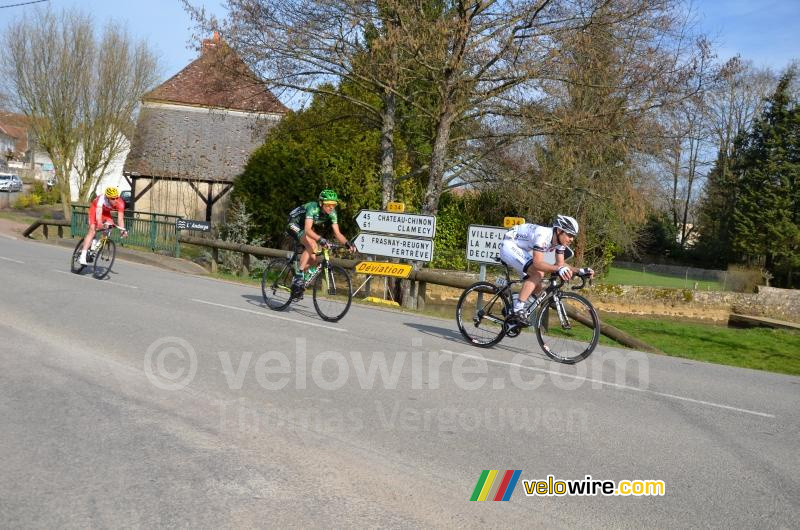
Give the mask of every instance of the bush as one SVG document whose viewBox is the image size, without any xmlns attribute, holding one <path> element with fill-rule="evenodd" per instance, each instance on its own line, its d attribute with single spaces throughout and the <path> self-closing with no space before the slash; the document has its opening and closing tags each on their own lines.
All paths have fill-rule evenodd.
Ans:
<svg viewBox="0 0 800 530">
<path fill-rule="evenodd" d="M 25 209 L 37 206 L 40 204 L 41 199 L 38 195 L 32 194 L 26 194 L 20 196 L 14 204 L 14 208 L 21 209 Z"/>
<path fill-rule="evenodd" d="M 253 229 L 252 214 L 248 212 L 245 204 L 241 200 L 236 200 L 231 205 L 228 211 L 229 222 L 220 227 L 219 236 L 222 240 L 236 243 L 247 244 L 255 246 L 261 246 L 265 243 L 263 238 L 254 238 L 248 239 L 248 233 Z M 220 251 L 221 262 L 221 270 L 239 275 L 242 271 L 243 265 L 243 256 L 240 252 L 228 251 Z M 257 271 L 262 271 L 265 265 L 264 260 L 254 259 L 251 256 L 250 269 L 251 276 Z"/>
<path fill-rule="evenodd" d="M 55 188 L 47 191 L 42 181 L 34 181 L 32 188 L 31 195 L 38 197 L 38 201 L 37 204 L 55 204 L 59 203 L 61 199 L 59 191 Z"/>
<path fill-rule="evenodd" d="M 756 291 L 756 286 L 764 284 L 764 278 L 761 270 L 749 267 L 734 265 L 730 265 L 724 279 L 724 288 L 735 292 L 752 293 Z"/>
</svg>

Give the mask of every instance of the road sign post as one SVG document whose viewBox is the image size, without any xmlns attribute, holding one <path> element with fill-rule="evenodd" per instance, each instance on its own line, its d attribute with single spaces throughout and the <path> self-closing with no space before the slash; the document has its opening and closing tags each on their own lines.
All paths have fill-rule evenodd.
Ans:
<svg viewBox="0 0 800 530">
<path fill-rule="evenodd" d="M 430 262 L 433 258 L 433 239 L 436 228 L 436 216 L 404 213 L 404 203 L 392 203 L 386 206 L 388 211 L 360 210 L 354 220 L 362 231 L 352 242 L 361 253 L 418 262 Z M 417 308 L 417 284 L 403 279 L 403 305 L 410 308 Z"/>
</svg>

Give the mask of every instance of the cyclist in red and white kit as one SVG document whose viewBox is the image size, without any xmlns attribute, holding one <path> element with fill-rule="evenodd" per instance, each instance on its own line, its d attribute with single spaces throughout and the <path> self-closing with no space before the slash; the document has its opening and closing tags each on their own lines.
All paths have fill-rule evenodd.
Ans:
<svg viewBox="0 0 800 530">
<path fill-rule="evenodd" d="M 525 302 L 533 294 L 538 294 L 542 289 L 542 282 L 546 273 L 557 272 L 564 281 L 569 281 L 574 273 L 594 275 L 594 271 L 588 268 L 578 269 L 565 264 L 565 252 L 579 232 L 578 221 L 567 215 L 557 215 L 552 226 L 543 226 L 529 223 L 516 225 L 506 233 L 500 247 L 500 259 L 523 276 L 523 285 L 513 309 L 516 315 L 524 310 Z"/>
<path fill-rule="evenodd" d="M 122 232 L 122 237 L 127 237 L 127 231 L 124 225 L 124 202 L 120 197 L 120 193 L 118 187 L 110 186 L 106 188 L 104 195 L 97 196 L 92 202 L 88 214 L 88 230 L 84 240 L 82 249 L 79 260 L 80 264 L 84 265 L 88 265 L 87 259 L 87 252 L 91 243 L 95 236 L 97 229 L 102 229 L 105 224 L 114 224 L 113 220 L 111 216 L 113 210 L 117 210 L 117 225 Z"/>
</svg>

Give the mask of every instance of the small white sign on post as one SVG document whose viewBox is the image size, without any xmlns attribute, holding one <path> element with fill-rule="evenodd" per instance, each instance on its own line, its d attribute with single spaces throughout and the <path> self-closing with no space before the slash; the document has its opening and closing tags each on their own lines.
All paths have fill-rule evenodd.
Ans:
<svg viewBox="0 0 800 530">
<path fill-rule="evenodd" d="M 468 237 L 466 253 L 467 260 L 483 263 L 496 264 L 495 258 L 499 256 L 499 248 L 504 236 L 508 229 L 494 226 L 474 225 L 470 225 L 468 229 Z"/>
<path fill-rule="evenodd" d="M 428 262 L 432 261 L 433 253 L 433 241 L 429 239 L 416 239 L 372 233 L 361 233 L 352 241 L 360 253 L 367 254 L 398 258 L 411 260 Z"/>
<path fill-rule="evenodd" d="M 436 220 L 435 216 L 428 215 L 399 213 L 370 210 L 360 210 L 355 219 L 360 229 L 369 232 L 377 232 L 411 237 L 430 238 L 435 237 Z"/>
</svg>

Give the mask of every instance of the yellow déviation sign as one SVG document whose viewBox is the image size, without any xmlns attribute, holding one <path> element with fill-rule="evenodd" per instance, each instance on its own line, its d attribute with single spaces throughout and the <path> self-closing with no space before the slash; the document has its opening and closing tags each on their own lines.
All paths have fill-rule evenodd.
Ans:
<svg viewBox="0 0 800 530">
<path fill-rule="evenodd" d="M 364 261 L 357 264 L 355 268 L 356 273 L 372 275 L 397 277 L 400 278 L 406 278 L 409 276 L 412 269 L 412 265 L 386 262 L 372 262 Z"/>
<path fill-rule="evenodd" d="M 402 202 L 389 202 L 388 204 L 387 202 L 386 210 L 390 212 L 401 213 L 405 212 L 405 204 Z"/>
<path fill-rule="evenodd" d="M 525 219 L 520 217 L 504 217 L 503 226 L 507 228 L 510 228 L 516 225 L 523 224 L 527 223 Z"/>
</svg>

